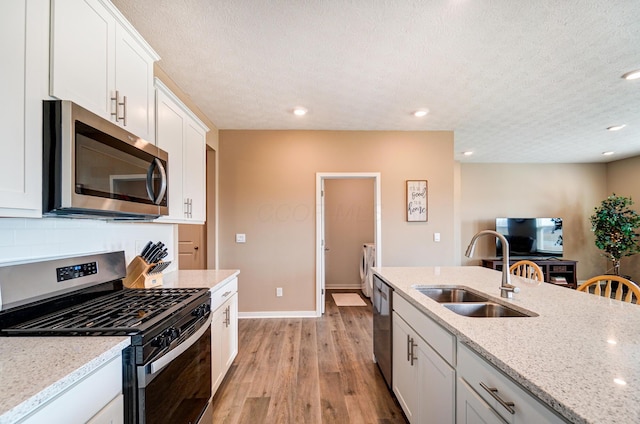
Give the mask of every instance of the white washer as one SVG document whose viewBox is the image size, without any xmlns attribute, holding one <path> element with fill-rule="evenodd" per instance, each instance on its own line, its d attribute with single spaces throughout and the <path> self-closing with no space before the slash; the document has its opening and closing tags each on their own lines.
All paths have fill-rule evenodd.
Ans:
<svg viewBox="0 0 640 424">
<path fill-rule="evenodd" d="M 370 297 L 373 292 L 373 278 L 371 268 L 375 266 L 376 254 L 375 243 L 365 243 L 362 249 L 362 253 L 360 262 L 361 290 L 366 297 Z"/>
</svg>

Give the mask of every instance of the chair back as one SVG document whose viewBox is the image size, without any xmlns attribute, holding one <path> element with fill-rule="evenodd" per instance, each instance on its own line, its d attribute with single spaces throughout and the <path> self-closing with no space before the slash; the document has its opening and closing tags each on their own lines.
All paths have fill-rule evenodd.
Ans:
<svg viewBox="0 0 640 424">
<path fill-rule="evenodd" d="M 633 282 L 625 278 L 614 275 L 599 275 L 588 280 L 578 287 L 576 290 L 591 293 L 609 298 L 612 298 L 612 294 L 614 299 L 637 304 L 640 297 L 640 287 Z M 617 287 L 613 287 L 613 282 L 618 282 Z M 626 292 L 623 299 L 623 293 L 626 287 Z M 604 284 L 604 291 L 601 289 Z M 594 290 L 590 290 L 592 286 Z"/>
<path fill-rule="evenodd" d="M 509 269 L 510 273 L 514 275 L 535 280 L 542 282 L 544 281 L 544 276 L 542 271 L 538 265 L 534 262 L 529 260 L 520 260 L 511 265 Z"/>
</svg>

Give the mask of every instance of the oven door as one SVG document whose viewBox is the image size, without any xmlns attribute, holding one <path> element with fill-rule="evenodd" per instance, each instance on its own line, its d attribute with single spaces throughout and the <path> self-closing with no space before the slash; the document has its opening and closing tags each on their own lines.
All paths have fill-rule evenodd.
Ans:
<svg viewBox="0 0 640 424">
<path fill-rule="evenodd" d="M 138 382 L 137 395 L 137 408 L 138 424 L 172 424 L 179 423 L 190 424 L 203 423 L 205 418 L 210 412 L 210 403 L 212 395 L 211 366 L 211 313 L 204 323 L 199 322 L 199 328 L 185 340 L 164 355 L 144 365 L 137 366 L 137 378 Z"/>
</svg>

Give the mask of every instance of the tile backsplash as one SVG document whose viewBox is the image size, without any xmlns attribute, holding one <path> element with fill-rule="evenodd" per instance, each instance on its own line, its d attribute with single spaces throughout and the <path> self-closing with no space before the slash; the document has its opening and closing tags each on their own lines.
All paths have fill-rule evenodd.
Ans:
<svg viewBox="0 0 640 424">
<path fill-rule="evenodd" d="M 125 250 L 127 264 L 137 255 L 148 241 L 161 241 L 169 247 L 169 255 L 164 261 L 173 260 L 175 256 L 174 225 L 170 224 L 142 223 L 122 223 L 88 219 L 44 218 L 40 219 L 0 218 L 0 265 L 19 262 L 29 262 L 53 257 L 76 256 L 98 252 Z M 175 268 L 175 262 L 169 270 Z"/>
</svg>

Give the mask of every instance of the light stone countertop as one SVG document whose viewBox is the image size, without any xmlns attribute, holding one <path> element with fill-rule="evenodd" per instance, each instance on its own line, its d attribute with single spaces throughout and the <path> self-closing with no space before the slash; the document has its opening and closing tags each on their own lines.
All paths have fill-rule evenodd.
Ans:
<svg viewBox="0 0 640 424">
<path fill-rule="evenodd" d="M 234 278 L 241 272 L 238 270 L 178 270 L 163 275 L 163 283 L 161 287 L 170 288 L 199 288 L 203 287 L 210 288 L 212 292 L 216 290 L 218 285 L 222 285 Z"/>
<path fill-rule="evenodd" d="M 130 344 L 130 337 L 2 337 L 0 341 L 0 381 L 2 385 L 2 393 L 0 397 L 0 424 L 13 423 L 23 418 L 33 410 L 53 399 L 69 387 L 114 358 L 121 355 L 121 351 Z"/>
<path fill-rule="evenodd" d="M 130 343 L 130 337 L 0 337 L 0 382 L 2 389 L 0 396 L 0 424 L 13 423 L 21 419 L 38 407 L 52 399 L 78 381 L 121 353 Z M 180 270 L 163 275 L 163 287 L 169 288 L 178 287 L 192 288 L 205 287 L 215 291 L 217 286 L 224 284 L 239 274 L 239 270 Z"/>
<path fill-rule="evenodd" d="M 640 306 L 617 301 L 565 288 L 512 276 L 512 283 L 522 290 L 511 299 L 500 298 L 501 272 L 479 267 L 466 266 L 462 267 L 382 267 L 373 269 L 397 291 L 393 295 L 400 295 L 454 334 L 486 359 L 568 420 L 577 423 L 640 423 Z M 498 302 L 537 313 L 538 317 L 518 318 L 471 318 L 458 315 L 414 289 L 413 285 L 461 285 L 490 296 Z M 616 384 L 613 379 L 623 379 L 626 385 Z"/>
</svg>

